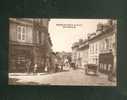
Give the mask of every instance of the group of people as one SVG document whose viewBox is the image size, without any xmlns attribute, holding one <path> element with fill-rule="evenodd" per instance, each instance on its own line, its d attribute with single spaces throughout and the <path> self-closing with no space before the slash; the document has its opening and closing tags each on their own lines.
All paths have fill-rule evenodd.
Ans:
<svg viewBox="0 0 127 100">
<path fill-rule="evenodd" d="M 26 60 L 26 73 L 30 73 L 37 74 L 35 73 L 46 71 L 44 72 L 49 72 L 49 70 L 51 67 L 50 66 L 52 65 L 50 61 L 48 61 L 50 60 L 46 58 L 45 61 L 41 61 L 40 63 L 38 62 L 39 63 L 34 63 L 29 59 Z M 45 63 L 44 64 L 44 62 L 45 62 Z"/>
<path fill-rule="evenodd" d="M 55 58 L 54 61 L 54 66 L 55 72 L 63 71 L 63 69 L 65 65 L 64 60 L 60 58 Z"/>
<path fill-rule="evenodd" d="M 70 59 L 65 58 L 67 59 L 63 59 L 55 57 L 56 58 L 52 58 L 52 62 L 48 60 L 48 62 L 46 59 L 45 65 L 42 66 L 42 69 L 45 69 L 42 71 L 49 72 L 57 72 L 65 70 L 67 70 L 72 67 L 74 70 L 75 68 L 75 64 L 70 61 L 68 60 Z M 30 59 L 27 59 L 26 62 L 26 72 L 29 73 L 31 72 L 35 74 L 37 73 L 39 68 L 39 64 L 35 63 L 34 65 Z"/>
<path fill-rule="evenodd" d="M 69 70 L 70 68 L 75 69 L 76 69 L 76 67 L 75 63 L 66 58 L 67 59 L 65 59 L 61 61 L 56 59 L 55 64 L 56 68 L 56 72 L 57 71 Z"/>
</svg>

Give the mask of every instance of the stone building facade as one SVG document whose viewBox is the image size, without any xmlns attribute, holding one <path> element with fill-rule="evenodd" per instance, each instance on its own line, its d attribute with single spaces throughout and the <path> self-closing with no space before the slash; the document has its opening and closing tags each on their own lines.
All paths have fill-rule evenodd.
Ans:
<svg viewBox="0 0 127 100">
<path fill-rule="evenodd" d="M 98 23 L 96 32 L 94 33 L 88 34 L 88 40 L 85 40 L 88 42 L 83 42 L 81 43 L 79 42 L 72 46 L 72 56 L 74 60 L 75 63 L 79 61 L 79 57 L 80 58 L 81 64 L 81 66 L 85 64 L 85 62 L 88 62 L 88 64 L 96 64 L 98 67 L 98 71 L 103 72 L 101 73 L 106 73 L 106 74 L 112 70 L 116 75 L 115 71 L 116 73 L 116 68 L 117 52 L 117 39 L 116 41 L 117 37 L 116 39 L 117 31 L 117 24 L 116 20 L 108 20 L 107 23 L 104 24 Z M 84 48 L 82 45 L 86 46 L 88 48 Z M 87 59 L 85 60 L 82 59 Z"/>
<path fill-rule="evenodd" d="M 50 39 L 50 37 L 48 31 L 48 19 L 41 19 L 23 18 L 10 18 L 9 21 L 10 22 L 9 25 L 9 71 L 12 72 L 25 72 L 26 70 L 26 65 L 28 60 L 32 62 L 31 63 L 30 69 L 32 72 L 34 64 L 37 64 L 38 66 L 38 70 L 39 72 L 43 71 L 43 70 L 45 66 L 44 60 L 45 60 L 48 55 L 49 57 L 51 50 L 52 52 L 51 46 L 52 48 L 52 43 Z"/>
</svg>

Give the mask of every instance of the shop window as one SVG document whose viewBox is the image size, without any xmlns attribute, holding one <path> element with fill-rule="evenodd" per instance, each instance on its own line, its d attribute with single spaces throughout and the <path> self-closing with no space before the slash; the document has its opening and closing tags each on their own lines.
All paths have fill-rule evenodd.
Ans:
<svg viewBox="0 0 127 100">
<path fill-rule="evenodd" d="M 107 67 L 106 63 L 105 65 L 104 63 L 104 69 L 106 72 Z"/>
<path fill-rule="evenodd" d="M 20 64 L 25 62 L 25 57 L 23 56 L 19 56 L 17 59 L 17 64 Z"/>
<path fill-rule="evenodd" d="M 103 68 L 103 64 L 101 64 L 101 71 Z"/>
<path fill-rule="evenodd" d="M 108 66 L 108 70 L 109 72 L 112 68 L 112 65 L 110 63 Z"/>
</svg>

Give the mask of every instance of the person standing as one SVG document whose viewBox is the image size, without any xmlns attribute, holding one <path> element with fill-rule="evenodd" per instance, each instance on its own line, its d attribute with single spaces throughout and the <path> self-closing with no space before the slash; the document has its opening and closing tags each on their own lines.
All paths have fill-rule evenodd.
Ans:
<svg viewBox="0 0 127 100">
<path fill-rule="evenodd" d="M 63 71 L 63 69 L 64 63 L 63 58 L 61 58 L 61 71 Z"/>
<path fill-rule="evenodd" d="M 26 72 L 29 73 L 30 73 L 31 60 L 27 59 L 26 66 Z"/>
<path fill-rule="evenodd" d="M 55 72 L 58 72 L 58 68 L 59 70 L 58 65 L 58 60 L 59 59 L 55 58 Z"/>
<path fill-rule="evenodd" d="M 113 81 L 113 67 L 110 63 L 110 68 L 109 66 L 110 69 L 108 73 L 108 79 L 109 81 Z"/>
<path fill-rule="evenodd" d="M 34 74 L 37 74 L 37 69 L 38 67 L 36 63 L 34 66 Z"/>
<path fill-rule="evenodd" d="M 49 57 L 47 57 L 46 60 L 46 64 L 45 71 L 50 72 L 50 64 Z"/>
</svg>

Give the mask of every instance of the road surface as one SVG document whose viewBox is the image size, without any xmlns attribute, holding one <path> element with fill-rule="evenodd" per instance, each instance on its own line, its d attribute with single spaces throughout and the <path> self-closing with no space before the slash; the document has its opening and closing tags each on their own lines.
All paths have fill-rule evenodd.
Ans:
<svg viewBox="0 0 127 100">
<path fill-rule="evenodd" d="M 31 75 L 26 74 L 18 75 L 9 75 L 9 84 L 26 85 L 63 85 L 67 86 L 65 85 L 74 86 L 116 86 L 116 82 L 111 82 L 107 80 L 107 76 L 103 74 L 99 74 L 96 76 L 94 76 L 86 75 L 84 70 L 82 69 L 78 69 L 74 70 L 70 70 L 56 73 L 47 74 L 43 73 L 41 73 L 37 75 L 29 74 Z"/>
</svg>

